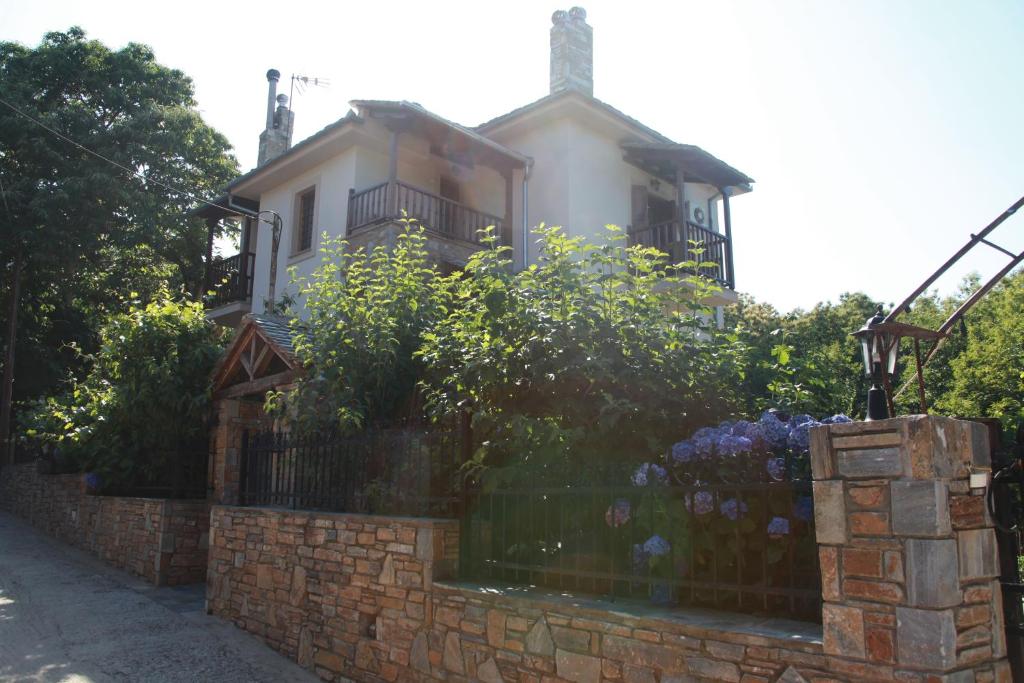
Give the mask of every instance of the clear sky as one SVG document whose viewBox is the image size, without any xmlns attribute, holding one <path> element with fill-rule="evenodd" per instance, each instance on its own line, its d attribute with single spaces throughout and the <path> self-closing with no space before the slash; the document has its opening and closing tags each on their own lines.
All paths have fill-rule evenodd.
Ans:
<svg viewBox="0 0 1024 683">
<path fill-rule="evenodd" d="M 1024 193 L 1024 3 L 1019 0 L 797 0 L 652 3 L 590 0 L 584 4 L 595 38 L 595 95 L 677 141 L 699 145 L 757 180 L 754 192 L 736 199 L 733 217 L 738 288 L 788 311 L 859 289 L 888 302 L 899 301 L 977 231 Z M 45 32 L 80 25 L 92 36 L 118 48 L 131 40 L 152 45 L 160 61 L 193 77 L 198 104 L 207 121 L 228 136 L 244 169 L 253 166 L 265 115 L 266 69 L 279 68 L 285 93 L 291 73 L 329 78 L 331 86 L 295 96 L 296 142 L 344 115 L 352 98 L 408 99 L 463 124 L 474 125 L 547 94 L 550 14 L 571 7 L 553 0 L 506 2 L 199 2 L 168 3 L 0 0 L 0 38 L 35 45 Z M 1007 258 L 986 249 L 939 284 L 949 292 L 969 269 L 992 274 Z M 1017 215 L 993 236 L 1013 251 L 1024 250 L 1024 216 Z"/>
</svg>

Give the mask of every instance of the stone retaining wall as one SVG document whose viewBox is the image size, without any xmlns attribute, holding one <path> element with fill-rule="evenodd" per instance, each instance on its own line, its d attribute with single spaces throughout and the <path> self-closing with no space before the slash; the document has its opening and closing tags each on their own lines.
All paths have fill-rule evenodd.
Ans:
<svg viewBox="0 0 1024 683">
<path fill-rule="evenodd" d="M 0 473 L 0 508 L 24 518 L 42 531 L 63 541 L 91 552 L 110 564 L 130 571 L 157 585 L 175 585 L 201 582 L 205 579 L 209 522 L 207 502 L 87 495 L 82 474 L 40 475 L 35 463 L 4 466 Z"/>
<path fill-rule="evenodd" d="M 713 612 L 651 610 L 647 605 L 605 602 L 452 583 L 458 551 L 458 523 L 454 521 L 288 511 L 278 509 L 213 506 L 211 513 L 211 543 L 207 611 L 230 620 L 328 681 L 530 681 L 536 683 L 603 680 L 643 683 L 713 680 L 759 683 L 776 680 L 787 670 L 791 680 L 827 681 L 820 626 Z"/>
</svg>

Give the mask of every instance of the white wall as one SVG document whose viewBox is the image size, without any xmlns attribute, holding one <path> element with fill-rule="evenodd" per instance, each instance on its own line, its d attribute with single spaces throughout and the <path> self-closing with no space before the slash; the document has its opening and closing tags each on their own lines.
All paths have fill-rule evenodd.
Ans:
<svg viewBox="0 0 1024 683">
<path fill-rule="evenodd" d="M 337 156 L 269 191 L 260 195 L 260 210 L 274 210 L 283 218 L 283 229 L 279 248 L 275 298 L 280 299 L 283 293 L 296 294 L 296 287 L 290 284 L 289 269 L 294 266 L 297 278 L 309 276 L 319 263 L 318 252 L 322 233 L 327 232 L 331 237 L 344 236 L 347 215 L 348 191 L 355 185 L 357 148 L 350 148 Z M 265 311 L 268 292 L 271 252 L 270 225 L 260 223 L 261 237 L 257 243 L 252 308 L 257 313 Z M 313 241 L 312 249 L 300 254 L 292 254 L 298 195 L 311 186 L 316 188 Z"/>
</svg>

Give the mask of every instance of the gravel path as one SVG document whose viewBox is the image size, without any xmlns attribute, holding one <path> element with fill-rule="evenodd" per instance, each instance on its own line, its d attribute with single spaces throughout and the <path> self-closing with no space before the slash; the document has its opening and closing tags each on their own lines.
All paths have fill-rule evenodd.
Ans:
<svg viewBox="0 0 1024 683">
<path fill-rule="evenodd" d="M 25 682 L 185 681 L 310 683 L 320 680 L 226 621 L 204 614 L 204 587 L 156 588 L 126 573 L 107 566 L 95 558 L 41 534 L 19 518 L 0 511 L 0 683 Z"/>
</svg>

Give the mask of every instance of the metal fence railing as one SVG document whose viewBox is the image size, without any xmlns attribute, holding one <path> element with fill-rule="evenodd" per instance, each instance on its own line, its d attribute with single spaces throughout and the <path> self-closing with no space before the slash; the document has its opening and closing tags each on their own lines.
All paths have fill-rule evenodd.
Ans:
<svg viewBox="0 0 1024 683">
<path fill-rule="evenodd" d="M 682 479 L 654 469 L 631 475 L 645 485 L 636 486 L 629 475 L 591 477 L 583 484 L 554 486 L 538 483 L 477 493 L 468 505 L 462 527 L 461 572 L 469 580 L 537 585 L 562 590 L 751 613 L 820 620 L 821 590 L 813 522 L 811 479 L 804 460 L 750 456 L 745 464 L 731 472 L 695 469 Z"/>
<path fill-rule="evenodd" d="M 240 484 L 242 504 L 342 512 L 431 516 L 455 516 L 460 499 L 455 488 L 456 472 L 463 458 L 463 439 L 459 428 L 398 426 L 368 428 L 352 435 L 317 434 L 302 435 L 279 432 L 245 433 L 242 455 Z"/>
</svg>

